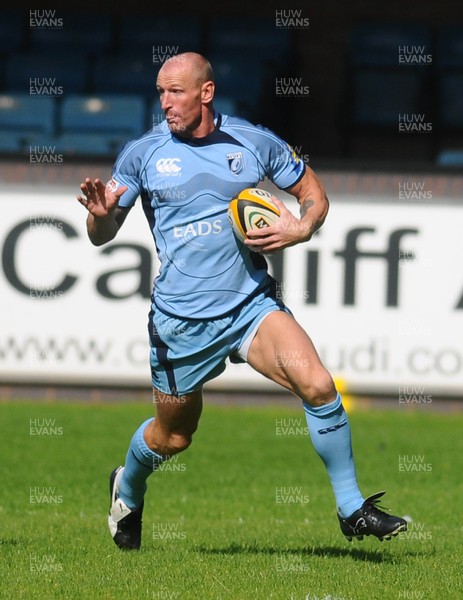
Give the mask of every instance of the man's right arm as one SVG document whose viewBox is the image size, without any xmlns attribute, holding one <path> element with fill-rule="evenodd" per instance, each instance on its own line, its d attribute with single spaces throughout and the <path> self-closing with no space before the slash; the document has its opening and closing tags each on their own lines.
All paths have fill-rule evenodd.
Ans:
<svg viewBox="0 0 463 600">
<path fill-rule="evenodd" d="M 77 196 L 77 200 L 88 210 L 87 225 L 87 230 L 90 241 L 97 246 L 107 243 L 113 239 L 122 225 L 130 209 L 117 207 L 119 200 L 123 193 L 128 189 L 126 185 L 118 187 L 112 179 L 106 186 L 98 179 L 95 179 L 93 183 L 89 177 L 83 182 L 80 187 L 83 195 Z"/>
<path fill-rule="evenodd" d="M 105 244 L 113 239 L 122 225 L 130 209 L 131 208 L 121 208 L 117 207 L 105 217 L 95 217 L 93 214 L 89 212 L 87 218 L 87 231 L 89 238 L 93 245 L 98 246 Z"/>
</svg>

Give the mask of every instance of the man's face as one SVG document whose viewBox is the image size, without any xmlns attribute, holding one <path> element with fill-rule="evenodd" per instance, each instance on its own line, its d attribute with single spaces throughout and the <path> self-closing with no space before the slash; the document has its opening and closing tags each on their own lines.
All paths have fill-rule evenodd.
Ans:
<svg viewBox="0 0 463 600">
<path fill-rule="evenodd" d="M 202 86 L 198 81 L 191 69 L 183 62 L 171 62 L 165 64 L 159 72 L 157 80 L 157 87 L 160 97 L 161 107 L 164 112 L 170 131 L 178 135 L 190 137 L 201 121 L 202 111 Z"/>
</svg>

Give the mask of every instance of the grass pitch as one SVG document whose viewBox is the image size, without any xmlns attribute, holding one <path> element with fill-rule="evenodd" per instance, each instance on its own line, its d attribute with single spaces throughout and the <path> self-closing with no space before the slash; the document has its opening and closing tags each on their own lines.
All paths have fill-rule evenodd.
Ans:
<svg viewBox="0 0 463 600">
<path fill-rule="evenodd" d="M 142 600 L 147 599 L 296 600 L 463 599 L 461 579 L 461 507 L 463 460 L 463 415 L 397 411 L 352 412 L 350 416 L 359 482 L 365 495 L 387 488 L 383 503 L 397 514 L 411 517 L 409 531 L 388 543 L 369 538 L 349 544 L 339 532 L 331 489 L 323 466 L 306 435 L 303 413 L 298 407 L 240 408 L 207 406 L 192 446 L 150 478 L 145 506 L 142 550 L 138 553 L 123 553 L 113 544 L 106 526 L 109 472 L 123 461 L 130 437 L 142 420 L 150 416 L 151 405 L 132 404 L 96 405 L 13 402 L 2 405 L 0 518 L 0 597 L 10 599 Z"/>
</svg>

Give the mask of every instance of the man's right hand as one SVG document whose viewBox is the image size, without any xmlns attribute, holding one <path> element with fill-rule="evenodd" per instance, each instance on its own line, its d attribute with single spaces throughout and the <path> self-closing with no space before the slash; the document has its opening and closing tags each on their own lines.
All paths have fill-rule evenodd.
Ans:
<svg viewBox="0 0 463 600">
<path fill-rule="evenodd" d="M 78 194 L 77 199 L 88 211 L 87 220 L 87 232 L 92 243 L 97 246 L 101 245 L 111 240 L 115 237 L 127 214 L 130 209 L 117 208 L 121 196 L 128 189 L 127 185 L 118 187 L 116 182 L 111 179 L 105 186 L 98 178 L 93 181 L 89 178 L 86 178 L 84 183 L 79 186 L 84 196 Z"/>
<path fill-rule="evenodd" d="M 118 189 L 113 179 L 105 186 L 98 177 L 93 183 L 90 178 L 86 178 L 84 183 L 81 183 L 80 188 L 83 194 L 77 196 L 77 200 L 86 208 L 91 215 L 97 219 L 106 217 L 115 211 L 118 205 L 119 200 L 122 195 L 128 188 L 127 186 L 120 186 Z"/>
</svg>

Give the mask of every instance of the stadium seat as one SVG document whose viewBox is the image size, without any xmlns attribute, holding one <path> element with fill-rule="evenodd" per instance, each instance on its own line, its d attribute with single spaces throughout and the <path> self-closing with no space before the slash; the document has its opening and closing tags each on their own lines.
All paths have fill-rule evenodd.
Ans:
<svg viewBox="0 0 463 600">
<path fill-rule="evenodd" d="M 388 67 L 399 67 L 399 48 L 408 46 L 410 50 L 414 47 L 423 48 L 423 53 L 431 53 L 432 43 L 432 37 L 430 28 L 423 25 L 404 23 L 373 23 L 363 23 L 356 26 L 352 29 L 350 39 L 350 62 L 354 67 L 365 66 Z"/>
<path fill-rule="evenodd" d="M 60 121 L 59 135 L 54 141 L 57 147 L 68 154 L 83 155 L 97 155 L 114 154 L 123 144 L 143 134 L 146 129 L 146 106 L 143 98 L 130 95 L 109 95 L 91 96 L 73 95 L 63 99 Z"/>
<path fill-rule="evenodd" d="M 265 89 L 271 90 L 271 99 L 275 99 L 275 79 L 285 73 L 291 72 L 290 63 L 292 52 L 292 30 L 278 27 L 275 18 L 259 17 L 249 17 L 245 18 L 229 16 L 224 17 L 214 16 L 211 21 L 209 36 L 209 48 L 208 57 L 214 70 L 217 96 L 226 98 L 233 103 L 232 113 L 252 120 L 256 117 Z"/>
<path fill-rule="evenodd" d="M 117 94 L 118 93 L 141 94 L 147 98 L 153 97 L 156 93 L 156 77 L 158 69 L 153 63 L 151 54 L 149 52 L 144 58 L 123 56 L 119 57 L 115 56 L 103 56 L 96 59 L 91 69 L 91 91 L 98 94 L 103 93 Z"/>
<path fill-rule="evenodd" d="M 251 118 L 259 103 L 263 90 L 265 79 L 265 71 L 261 64 L 257 61 L 248 60 L 246 61 L 236 55 L 211 54 L 211 61 L 214 71 L 216 93 L 218 97 L 224 97 L 234 104 L 234 109 L 235 113 L 246 118 Z"/>
<path fill-rule="evenodd" d="M 25 32 L 24 13 L 20 11 L 6 10 L 2 12 L 0 20 L 0 52 L 9 54 L 18 51 L 25 43 Z"/>
<path fill-rule="evenodd" d="M 463 71 L 459 72 L 451 72 L 442 74 L 439 78 L 438 93 L 439 117 L 439 123 L 444 130 L 463 129 Z"/>
<path fill-rule="evenodd" d="M 152 56 L 153 48 L 160 47 L 158 51 L 162 60 L 162 54 L 170 55 L 185 51 L 202 51 L 202 22 L 198 17 L 173 15 L 169 16 L 162 16 L 146 15 L 142 17 L 134 15 L 121 18 L 118 24 L 119 39 L 118 48 L 120 56 L 137 53 L 142 54 L 147 53 Z"/>
<path fill-rule="evenodd" d="M 209 48 L 212 56 L 219 54 L 226 55 L 232 58 L 238 54 L 246 61 L 256 61 L 262 64 L 269 63 L 284 64 L 291 54 L 291 30 L 277 27 L 275 18 L 251 17 L 244 19 L 240 17 L 214 17 L 211 24 L 209 38 Z"/>
<path fill-rule="evenodd" d="M 55 18 L 60 19 L 62 27 L 31 27 L 31 44 L 33 51 L 44 52 L 53 52 L 64 53 L 68 56 L 75 52 L 96 55 L 111 50 L 113 45 L 111 16 L 100 14 L 95 16 L 87 13 L 63 13 L 59 8 L 53 11 L 38 11 L 42 13 L 52 12 Z"/>
<path fill-rule="evenodd" d="M 130 136 L 137 136 L 145 131 L 146 108 L 144 100 L 137 96 L 120 94 L 118 95 L 102 95 L 96 96 L 74 95 L 68 96 L 63 100 L 60 123 L 61 132 L 117 132 Z"/>
<path fill-rule="evenodd" d="M 463 166 L 461 149 L 463 138 L 463 26 L 453 24 L 438 27 L 436 34 L 436 58 L 434 66 L 436 86 L 436 105 L 437 109 L 436 120 L 438 136 L 438 145 L 439 149 L 436 159 L 438 166 L 453 167 L 459 167 Z"/>
<path fill-rule="evenodd" d="M 424 112 L 423 99 L 426 95 L 426 82 L 425 75 L 422 70 L 410 69 L 402 69 L 390 72 L 386 71 L 368 70 L 362 69 L 354 73 L 352 78 L 353 94 L 352 120 L 353 125 L 368 126 L 393 126 L 398 127 L 399 119 L 399 114 Z"/>
<path fill-rule="evenodd" d="M 436 63 L 439 70 L 446 69 L 463 69 L 463 25 L 447 25 L 439 28 L 437 32 L 436 57 Z"/>
<path fill-rule="evenodd" d="M 102 157 L 113 158 L 124 144 L 144 133 L 146 128 L 146 107 L 143 98 L 130 95 L 101 95 L 97 96 L 83 95 L 69 95 L 63 99 L 59 113 L 57 133 L 31 137 L 31 143 L 43 145 L 53 149 L 53 153 L 62 154 L 68 157 Z"/>
<path fill-rule="evenodd" d="M 236 102 L 232 99 L 225 96 L 217 95 L 214 99 L 214 107 L 216 111 L 222 114 L 233 116 L 240 116 L 238 107 Z"/>
<path fill-rule="evenodd" d="M 255 96 L 260 93 L 262 80 L 262 69 L 258 63 L 251 61 L 245 62 L 234 57 L 213 54 L 212 59 L 217 93 L 223 96 L 234 98 L 238 100 L 244 98 L 246 94 Z"/>
<path fill-rule="evenodd" d="M 444 149 L 439 152 L 437 156 L 436 162 L 438 166 L 445 167 L 455 167 L 461 169 L 463 166 L 463 148 L 459 149 Z"/>
<path fill-rule="evenodd" d="M 2 155 L 7 154 L 14 154 L 23 153 L 27 147 L 28 143 L 32 143 L 31 141 L 33 136 L 31 135 L 28 136 L 23 133 L 19 132 L 3 131 L 0 126 L 0 152 Z"/>
<path fill-rule="evenodd" d="M 0 96 L 0 135 L 1 141 L 0 146 L 3 151 L 14 151 L 25 149 L 31 141 L 39 136 L 52 134 L 55 128 L 56 104 L 54 98 L 32 96 L 28 94 L 5 94 Z"/>
<path fill-rule="evenodd" d="M 66 132 L 59 135 L 49 136 L 43 136 L 31 140 L 31 144 L 40 144 L 45 147 L 53 149 L 53 154 L 62 154 L 64 158 L 85 157 L 114 158 L 118 153 L 122 146 L 129 141 L 126 135 L 118 133 L 112 133 L 102 132 L 98 133 L 86 132 L 82 133 L 78 132 Z"/>
<path fill-rule="evenodd" d="M 356 24 L 351 30 L 347 69 L 347 96 L 344 106 L 348 106 L 341 118 L 346 124 L 344 149 L 367 148 L 370 143 L 376 148 L 393 147 L 396 156 L 408 145 L 417 144 L 415 136 L 399 136 L 401 122 L 408 118 L 416 121 L 411 124 L 416 128 L 407 130 L 411 133 L 419 131 L 417 126 L 430 127 L 431 136 L 421 137 L 420 150 L 430 153 L 433 140 L 432 123 L 434 119 L 434 109 L 432 81 L 433 39 L 431 27 L 414 23 L 396 22 L 372 22 Z"/>
<path fill-rule="evenodd" d="M 85 54 L 73 53 L 72 58 L 57 51 L 44 53 L 34 52 L 13 54 L 7 59 L 5 67 L 5 87 L 6 91 L 29 92 L 36 95 L 43 95 L 60 96 L 66 93 L 72 93 L 85 91 L 88 84 L 87 59 Z"/>
</svg>

